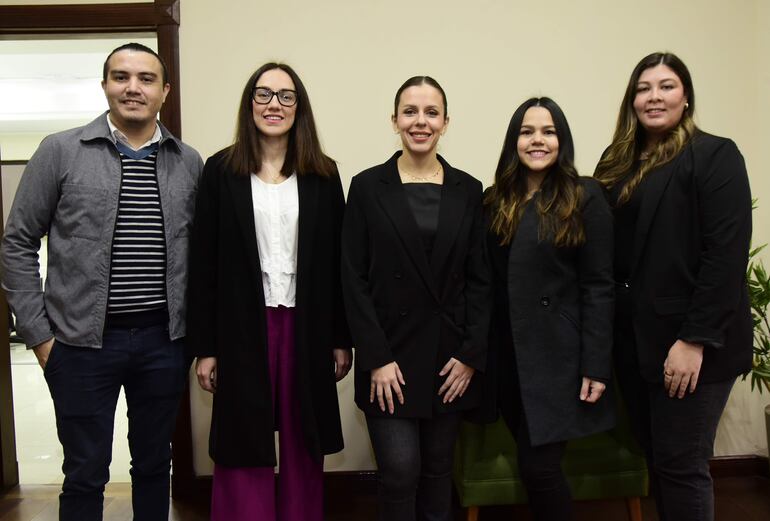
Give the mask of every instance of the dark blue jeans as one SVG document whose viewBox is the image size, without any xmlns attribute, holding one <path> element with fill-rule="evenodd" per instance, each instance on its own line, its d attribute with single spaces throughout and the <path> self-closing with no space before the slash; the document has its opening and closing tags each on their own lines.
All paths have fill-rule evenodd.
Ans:
<svg viewBox="0 0 770 521">
<path fill-rule="evenodd" d="M 618 385 L 627 408 L 632 429 L 646 457 L 650 474 L 650 492 L 654 497 L 660 521 L 714 521 L 713 482 L 710 473 L 709 460 L 712 456 L 717 427 L 735 379 L 712 383 L 699 383 L 694 393 L 688 393 L 681 399 L 668 397 L 662 383 L 648 383 L 642 379 L 633 342 L 633 330 L 626 321 L 619 321 L 616 330 L 615 362 Z"/>
<path fill-rule="evenodd" d="M 681 399 L 669 398 L 661 384 L 650 384 L 648 390 L 651 443 L 648 447 L 648 462 L 654 475 L 655 485 L 653 491 L 661 521 L 714 521 L 713 482 L 710 473 L 709 460 L 713 455 L 714 440 L 719 421 L 734 383 L 732 379 L 727 381 L 707 384 L 699 383 L 695 392 Z"/>
<path fill-rule="evenodd" d="M 378 467 L 379 477 L 379 520 L 384 521 L 449 521 L 453 519 L 451 500 L 451 475 L 454 446 L 459 431 L 460 413 L 450 413 L 435 416 L 431 419 L 372 417 L 367 416 L 367 424 Z"/>
<path fill-rule="evenodd" d="M 171 453 L 170 444 L 180 397 L 185 385 L 188 366 L 182 341 L 170 342 L 166 325 L 142 328 L 105 330 L 102 349 L 74 347 L 56 341 L 45 369 L 45 375 L 55 407 L 58 435 L 64 451 L 63 473 L 65 477 L 60 498 L 59 519 L 63 521 L 83 521 L 102 520 L 104 486 L 109 480 L 115 409 L 121 386 L 125 388 L 128 422 L 128 439 L 131 458 L 132 497 L 134 521 L 167 521 L 169 508 L 169 474 Z"/>
</svg>

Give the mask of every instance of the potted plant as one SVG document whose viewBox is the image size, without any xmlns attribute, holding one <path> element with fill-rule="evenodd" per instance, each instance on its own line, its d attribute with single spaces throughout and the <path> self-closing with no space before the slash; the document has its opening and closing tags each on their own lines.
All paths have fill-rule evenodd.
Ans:
<svg viewBox="0 0 770 521">
<path fill-rule="evenodd" d="M 747 277 L 750 304 L 753 321 L 753 360 L 751 374 L 751 390 L 758 389 L 761 395 L 764 389 L 770 391 L 770 321 L 768 317 L 768 307 L 770 303 L 770 281 L 762 260 L 757 258 L 758 253 L 763 250 L 766 244 L 750 250 Z M 765 409 L 766 430 L 768 441 L 768 447 L 770 447 L 770 404 Z M 752 206 L 756 208 L 756 200 Z"/>
<path fill-rule="evenodd" d="M 767 245 L 763 245 L 751 250 L 749 257 L 750 261 L 747 270 L 747 278 L 749 289 L 749 296 L 754 328 L 753 365 L 751 373 L 751 390 L 757 388 L 761 394 L 765 390 L 770 391 L 770 324 L 767 313 L 770 302 L 770 281 L 766 270 L 761 260 L 756 259 L 756 255 Z"/>
</svg>

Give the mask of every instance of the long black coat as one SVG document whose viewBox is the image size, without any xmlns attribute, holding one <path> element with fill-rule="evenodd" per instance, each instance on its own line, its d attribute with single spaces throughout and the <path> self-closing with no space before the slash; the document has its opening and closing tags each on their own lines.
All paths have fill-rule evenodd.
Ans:
<svg viewBox="0 0 770 521">
<path fill-rule="evenodd" d="M 494 278 L 495 308 L 491 330 L 491 348 L 500 360 L 496 363 L 500 410 L 509 422 L 517 422 L 523 406 L 533 446 L 570 439 L 606 430 L 615 425 L 614 402 L 609 388 L 597 403 L 589 404 L 578 400 L 583 376 L 610 381 L 612 369 L 612 325 L 614 304 L 612 216 L 600 186 L 591 178 L 580 178 L 583 189 L 581 212 L 586 239 L 580 247 L 556 247 L 551 240 L 538 238 L 539 219 L 533 200 L 527 207 L 510 245 L 500 246 L 500 237 L 490 230 L 486 239 Z"/>
<path fill-rule="evenodd" d="M 370 371 L 396 360 L 407 384 L 402 387 L 405 405 L 395 404 L 395 417 L 431 418 L 434 413 L 464 410 L 477 406 L 481 397 L 479 379 L 474 377 L 465 394 L 450 404 L 442 404 L 437 392 L 445 378 L 437 374 L 451 356 L 478 370 L 485 369 L 488 322 L 490 308 L 488 271 L 484 258 L 483 244 L 484 238 L 481 210 L 482 184 L 466 173 L 453 168 L 439 156 L 444 172 L 438 226 L 431 257 L 428 258 L 399 176 L 396 162 L 400 151 L 383 164 L 369 169 L 354 177 L 350 187 L 343 231 L 343 285 L 348 318 L 356 350 L 355 365 L 355 397 L 357 405 L 368 415 L 387 416 L 376 403 L 369 403 Z"/>
<path fill-rule="evenodd" d="M 210 454 L 216 463 L 228 466 L 274 466 L 276 462 L 274 439 L 275 426 L 267 357 L 266 317 L 261 269 L 257 244 L 249 176 L 236 175 L 225 168 L 222 151 L 206 161 L 199 190 L 192 239 L 188 302 L 187 341 L 191 354 L 198 357 L 217 356 L 217 391 L 214 398 L 210 438 Z M 296 379 L 304 437 L 310 452 L 317 458 L 341 450 L 343 445 L 334 372 L 333 348 L 351 348 L 343 307 L 339 277 L 340 234 L 344 210 L 344 197 L 339 176 L 327 178 L 312 174 L 298 175 L 299 216 L 295 319 Z"/>
<path fill-rule="evenodd" d="M 705 346 L 699 382 L 708 383 L 732 378 L 751 369 L 753 327 L 749 305 L 746 273 L 752 228 L 750 187 L 743 158 L 732 140 L 699 132 L 675 159 L 647 175 L 636 227 L 630 279 L 618 283 L 631 292 L 634 307 L 631 311 L 641 374 L 650 383 L 662 382 L 663 364 L 676 339 L 699 343 Z"/>
</svg>

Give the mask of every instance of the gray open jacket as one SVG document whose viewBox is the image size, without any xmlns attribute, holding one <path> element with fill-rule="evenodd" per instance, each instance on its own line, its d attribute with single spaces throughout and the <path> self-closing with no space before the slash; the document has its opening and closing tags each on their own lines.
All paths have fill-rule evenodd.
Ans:
<svg viewBox="0 0 770 521">
<path fill-rule="evenodd" d="M 10 213 L 0 251 L 2 266 L 2 285 L 17 319 L 17 331 L 29 347 L 53 338 L 70 345 L 101 348 L 107 306 L 112 245 L 121 181 L 121 161 L 104 114 L 87 125 L 48 136 L 27 164 Z M 177 139 L 162 126 L 157 160 L 157 174 L 164 224 L 167 256 L 166 279 L 170 338 L 174 340 L 185 336 L 185 301 L 189 239 L 202 160 L 197 152 Z M 39 273 L 38 256 L 41 238 L 48 234 L 47 278 L 43 290 Z"/>
</svg>

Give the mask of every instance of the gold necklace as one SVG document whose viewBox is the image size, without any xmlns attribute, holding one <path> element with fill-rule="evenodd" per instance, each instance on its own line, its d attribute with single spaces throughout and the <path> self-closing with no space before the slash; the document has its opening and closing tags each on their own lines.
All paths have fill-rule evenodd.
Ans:
<svg viewBox="0 0 770 521">
<path fill-rule="evenodd" d="M 414 181 L 420 182 L 424 182 L 429 180 L 438 176 L 441 171 L 441 164 L 439 163 L 437 170 L 432 174 L 425 176 L 420 177 L 412 174 L 408 172 L 399 166 L 398 169 L 401 174 L 406 177 Z"/>
</svg>

